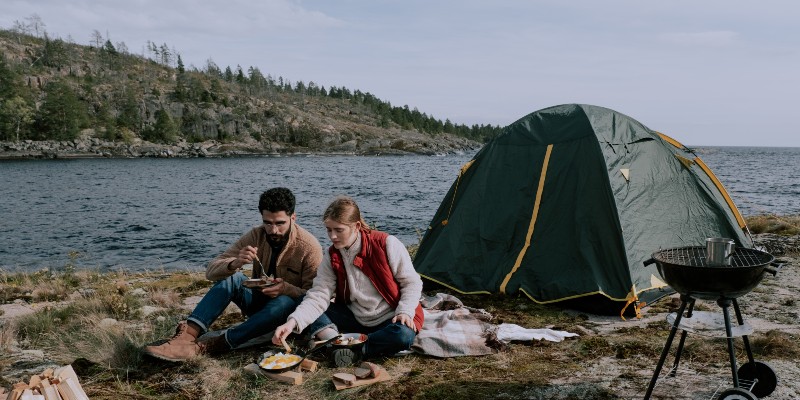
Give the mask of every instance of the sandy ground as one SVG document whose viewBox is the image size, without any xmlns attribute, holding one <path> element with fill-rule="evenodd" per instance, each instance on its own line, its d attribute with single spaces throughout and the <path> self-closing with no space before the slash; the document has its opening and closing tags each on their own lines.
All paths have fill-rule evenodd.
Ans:
<svg viewBox="0 0 800 400">
<path fill-rule="evenodd" d="M 800 314 L 796 303 L 800 294 L 800 258 L 780 257 L 788 263 L 781 269 L 776 277 L 767 274 L 759 286 L 748 294 L 738 299 L 745 324 L 753 328 L 750 340 L 773 329 L 796 335 L 800 334 Z M 722 391 L 733 388 L 733 380 L 729 361 L 717 363 L 711 365 L 682 358 L 680 365 L 674 377 L 666 376 L 673 363 L 681 330 L 679 330 L 652 395 L 652 399 L 717 399 Z M 592 382 L 625 399 L 643 399 L 658 360 L 634 355 L 628 358 L 607 357 L 591 365 L 575 376 L 565 379 L 563 383 Z M 800 363 L 795 360 L 762 360 L 755 356 L 756 361 L 764 361 L 772 367 L 779 379 L 774 393 L 764 398 L 786 400 L 800 399 Z M 663 322 L 665 332 L 669 332 L 670 326 L 667 322 L 668 312 L 649 312 L 647 306 L 642 319 L 623 321 L 618 317 L 590 316 L 587 326 L 599 335 L 615 335 L 620 328 L 643 327 L 656 322 Z M 719 329 L 701 330 L 687 333 L 687 346 L 693 340 L 711 340 L 711 346 L 715 346 L 723 357 L 727 354 L 727 344 L 724 338 L 724 327 Z M 722 320 L 722 310 L 714 301 L 698 301 L 695 309 Z M 738 366 L 747 361 L 746 354 L 742 351 L 737 354 Z M 660 302 L 680 302 L 677 294 Z M 742 337 L 735 337 L 734 342 L 742 345 Z"/>
</svg>

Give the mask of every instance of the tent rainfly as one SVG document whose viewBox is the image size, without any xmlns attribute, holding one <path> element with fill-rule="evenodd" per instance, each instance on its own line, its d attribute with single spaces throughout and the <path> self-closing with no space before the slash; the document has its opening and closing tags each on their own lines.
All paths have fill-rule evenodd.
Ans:
<svg viewBox="0 0 800 400">
<path fill-rule="evenodd" d="M 644 267 L 643 262 L 659 249 L 684 246 L 701 246 L 708 237 L 734 238 L 738 246 L 753 247 L 745 222 L 719 180 L 693 151 L 667 136 L 652 130 L 626 115 L 599 106 L 568 104 L 536 111 L 508 126 L 465 164 L 442 202 L 422 240 L 414 260 L 415 267 L 428 283 L 437 283 L 463 294 L 523 294 L 537 303 L 565 302 L 569 307 L 604 313 L 621 313 L 632 303 L 642 306 L 670 293 L 654 266 Z"/>
</svg>

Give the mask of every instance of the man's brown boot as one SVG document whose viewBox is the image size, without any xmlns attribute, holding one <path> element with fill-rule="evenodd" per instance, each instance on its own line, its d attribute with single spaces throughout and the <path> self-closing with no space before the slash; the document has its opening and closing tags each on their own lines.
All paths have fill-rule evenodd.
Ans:
<svg viewBox="0 0 800 400">
<path fill-rule="evenodd" d="M 196 341 L 197 336 L 201 333 L 196 325 L 187 323 L 186 321 L 182 321 L 177 326 L 175 335 L 168 341 L 160 345 L 149 345 L 144 347 L 143 352 L 158 359 L 175 362 L 184 361 L 202 354 L 200 346 Z"/>
</svg>

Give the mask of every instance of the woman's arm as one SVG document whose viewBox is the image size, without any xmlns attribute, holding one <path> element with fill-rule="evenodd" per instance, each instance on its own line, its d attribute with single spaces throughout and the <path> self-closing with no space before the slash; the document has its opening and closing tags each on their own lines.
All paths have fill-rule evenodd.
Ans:
<svg viewBox="0 0 800 400">
<path fill-rule="evenodd" d="M 421 278 L 414 268 L 409 254 L 405 246 L 400 240 L 391 235 L 387 237 L 386 245 L 388 262 L 395 278 L 400 287 L 400 300 L 394 315 L 403 314 L 413 318 L 421 297 L 422 289 L 423 284 Z"/>
<path fill-rule="evenodd" d="M 305 297 L 301 303 L 289 317 L 289 319 L 294 319 L 296 323 L 295 332 L 299 333 L 314 321 L 327 310 L 336 288 L 336 277 L 331 265 L 329 256 L 323 257 L 321 265 L 317 269 L 317 274 L 313 281 L 313 285 L 306 293 Z"/>
</svg>

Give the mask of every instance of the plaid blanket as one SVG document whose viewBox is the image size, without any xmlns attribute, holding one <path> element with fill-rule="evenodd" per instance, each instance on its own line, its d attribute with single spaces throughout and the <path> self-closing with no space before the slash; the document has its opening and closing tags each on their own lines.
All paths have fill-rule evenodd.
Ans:
<svg viewBox="0 0 800 400">
<path fill-rule="evenodd" d="M 412 352 L 438 357 L 475 356 L 497 353 L 500 346 L 490 346 L 493 326 L 488 321 L 492 319 L 492 315 L 482 310 L 465 307 L 459 299 L 451 295 L 439 293 L 431 297 L 423 296 L 422 303 L 425 314 L 425 320 L 422 329 L 417 335 L 411 348 Z"/>
<path fill-rule="evenodd" d="M 489 321 L 494 317 L 484 310 L 467 307 L 455 296 L 441 293 L 431 297 L 423 296 L 422 303 L 425 314 L 425 321 L 422 329 L 418 334 L 411 348 L 412 352 L 438 357 L 475 356 L 491 354 L 507 349 L 508 342 L 515 341 L 545 340 L 559 342 L 568 337 L 578 336 L 577 334 L 549 329 L 528 329 L 512 324 L 493 325 Z"/>
</svg>

